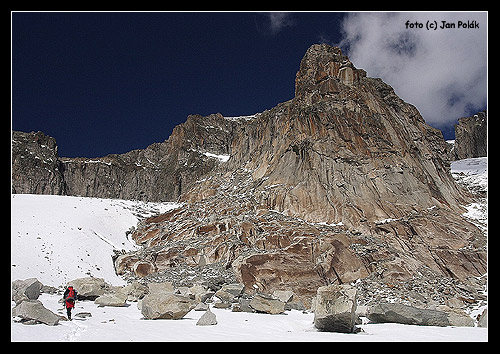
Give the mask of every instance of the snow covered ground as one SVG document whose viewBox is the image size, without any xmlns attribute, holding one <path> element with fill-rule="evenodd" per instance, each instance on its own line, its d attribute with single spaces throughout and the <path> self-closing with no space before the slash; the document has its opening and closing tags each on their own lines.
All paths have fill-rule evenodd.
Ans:
<svg viewBox="0 0 500 354">
<path fill-rule="evenodd" d="M 488 341 L 488 332 L 486 328 L 470 327 L 440 327 L 393 324 L 362 324 L 363 333 L 347 334 L 320 332 L 313 327 L 313 314 L 293 310 L 281 315 L 271 315 L 251 313 L 237 313 L 223 309 L 211 308 L 217 317 L 218 324 L 214 326 L 196 326 L 196 322 L 203 313 L 193 310 L 180 320 L 143 320 L 135 302 L 124 308 L 98 307 L 91 301 L 78 301 L 73 312 L 73 321 L 61 321 L 59 325 L 52 327 L 41 324 L 28 326 L 11 321 L 11 341 L 357 341 Z M 149 203 L 119 200 L 62 196 L 16 194 L 11 196 L 11 280 L 37 277 L 43 284 L 58 287 L 72 279 L 90 275 L 103 278 L 114 286 L 126 283 L 114 272 L 111 256 L 114 250 L 132 250 L 137 246 L 126 237 L 126 232 L 142 218 L 177 207 L 176 203 Z M 462 171 L 461 178 L 468 177 L 487 188 L 487 159 L 455 162 L 451 169 L 455 175 Z M 50 311 L 65 315 L 59 295 L 42 294 L 39 299 Z M 82 312 L 90 312 L 93 317 L 81 318 L 74 315 Z M 487 213 L 474 216 L 487 220 Z"/>
<path fill-rule="evenodd" d="M 451 171 L 455 178 L 461 178 L 457 175 L 463 174 L 464 181 L 463 182 L 467 184 L 471 184 L 478 187 L 482 187 L 485 191 L 487 187 L 487 157 L 481 157 L 477 158 L 471 158 L 452 162 L 451 167 Z"/>
<path fill-rule="evenodd" d="M 191 311 L 181 320 L 143 320 L 135 302 L 126 308 L 98 307 L 91 301 L 79 301 L 73 311 L 73 321 L 61 321 L 58 326 L 11 324 L 11 340 L 16 341 L 336 341 L 374 342 L 379 341 L 488 341 L 487 328 L 467 327 L 446 327 L 416 326 L 397 324 L 368 324 L 362 326 L 364 332 L 353 334 L 346 334 L 317 331 L 313 325 L 314 314 L 292 310 L 280 315 L 271 315 L 230 311 L 226 309 L 210 308 L 216 316 L 218 324 L 214 326 L 196 326 L 196 322 L 203 315 L 203 311 Z M 60 296 L 43 294 L 39 298 L 46 307 L 55 313 L 64 314 L 63 306 L 57 302 Z M 80 312 L 90 312 L 93 316 L 85 319 L 74 316 Z"/>
<path fill-rule="evenodd" d="M 463 215 L 466 217 L 473 223 L 480 228 L 483 232 L 487 233 L 488 218 L 487 187 L 488 182 L 487 179 L 488 174 L 487 169 L 487 157 L 481 157 L 479 158 L 472 158 L 456 161 L 451 164 L 451 171 L 453 176 L 458 183 L 464 186 L 474 193 L 481 193 L 486 194 L 481 198 L 479 198 L 477 202 L 465 206 L 468 211 Z"/>
<path fill-rule="evenodd" d="M 112 285 L 122 285 L 126 283 L 115 274 L 111 258 L 114 250 L 132 250 L 137 246 L 126 237 L 126 231 L 137 224 L 140 218 L 167 211 L 179 205 L 174 203 L 149 203 L 133 201 L 65 196 L 14 194 L 11 198 L 11 280 L 35 277 L 44 284 L 57 287 L 73 279 L 90 275 L 103 278 Z"/>
</svg>

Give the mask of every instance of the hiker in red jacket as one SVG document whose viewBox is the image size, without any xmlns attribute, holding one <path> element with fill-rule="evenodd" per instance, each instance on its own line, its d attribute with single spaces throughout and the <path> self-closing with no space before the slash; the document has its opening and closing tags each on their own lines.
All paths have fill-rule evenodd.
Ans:
<svg viewBox="0 0 500 354">
<path fill-rule="evenodd" d="M 71 311 L 74 307 L 75 301 L 77 298 L 77 293 L 75 289 L 71 286 L 69 286 L 66 290 L 64 294 L 65 306 L 67 310 L 67 315 L 69 320 L 71 320 Z"/>
</svg>

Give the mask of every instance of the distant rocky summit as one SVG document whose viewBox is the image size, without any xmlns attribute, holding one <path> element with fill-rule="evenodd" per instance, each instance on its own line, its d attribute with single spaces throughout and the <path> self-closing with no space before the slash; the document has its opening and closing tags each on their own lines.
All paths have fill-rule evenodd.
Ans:
<svg viewBox="0 0 500 354">
<path fill-rule="evenodd" d="M 486 110 L 469 117 L 460 118 L 455 126 L 455 140 L 452 152 L 452 156 L 455 160 L 459 160 L 469 158 L 483 157 L 487 156 L 487 112 Z"/>
<path fill-rule="evenodd" d="M 276 290 L 289 290 L 308 307 L 320 286 L 357 282 L 359 288 L 415 286 L 414 291 L 407 293 L 405 301 L 434 303 L 426 292 L 429 278 L 443 285 L 443 300 L 459 296 L 465 299 L 474 298 L 473 290 L 457 290 L 457 283 L 474 287 L 474 279 L 486 272 L 486 237 L 478 228 L 460 215 L 466 211 L 462 206 L 473 202 L 472 195 L 453 181 L 447 156 L 448 147 L 440 131 L 427 125 L 416 108 L 398 97 L 390 86 L 355 66 L 337 47 L 322 44 L 311 46 L 304 55 L 295 79 L 295 97 L 263 112 L 248 117 L 189 116 L 186 122 L 176 127 L 169 139 L 144 149 L 95 159 L 58 157 L 54 142 L 50 151 L 42 133 L 34 144 L 25 133 L 13 132 L 13 190 L 18 193 L 49 193 L 161 201 L 180 201 L 182 206 L 165 214 L 148 218 L 139 223 L 131 236 L 142 248 L 115 258 L 116 272 L 126 277 L 154 280 L 166 278 L 179 269 L 217 267 L 232 272 L 248 293 L 272 293 Z M 360 291 L 360 300 L 366 302 L 368 292 Z"/>
<path fill-rule="evenodd" d="M 12 131 L 12 193 L 49 194 L 62 195 L 66 194 L 65 185 L 62 172 L 62 164 L 58 157 L 56 142 L 54 138 L 47 136 L 41 132 L 35 132 L 27 133 L 16 131 Z"/>
</svg>

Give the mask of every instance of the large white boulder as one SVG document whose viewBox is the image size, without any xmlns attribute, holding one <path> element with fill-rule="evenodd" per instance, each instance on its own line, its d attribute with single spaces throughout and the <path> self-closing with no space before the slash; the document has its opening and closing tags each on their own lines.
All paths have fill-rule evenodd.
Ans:
<svg viewBox="0 0 500 354">
<path fill-rule="evenodd" d="M 153 292 L 155 293 L 150 293 L 145 296 L 142 301 L 141 310 L 142 315 L 147 319 L 179 319 L 183 317 L 196 306 L 196 302 L 188 297 L 171 293 Z"/>
<path fill-rule="evenodd" d="M 356 318 L 355 313 L 357 305 L 357 291 L 355 287 L 346 284 L 334 285 L 323 286 L 318 288 L 314 304 L 314 326 L 321 331 L 349 333 L 353 333 Z"/>
<path fill-rule="evenodd" d="M 44 307 L 42 303 L 38 300 L 25 300 L 15 307 L 12 311 L 12 316 L 17 317 L 25 321 L 31 321 L 40 322 L 52 326 L 58 324 L 60 317 L 51 311 Z"/>
<path fill-rule="evenodd" d="M 16 280 L 12 281 L 12 300 L 18 304 L 25 300 L 34 300 L 38 299 L 42 287 L 42 283 L 35 278 L 30 278 L 23 280 Z"/>
</svg>

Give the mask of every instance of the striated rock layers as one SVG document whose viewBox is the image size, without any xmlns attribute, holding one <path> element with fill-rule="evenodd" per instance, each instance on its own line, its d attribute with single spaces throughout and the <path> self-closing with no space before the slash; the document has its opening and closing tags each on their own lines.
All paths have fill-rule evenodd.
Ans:
<svg viewBox="0 0 500 354">
<path fill-rule="evenodd" d="M 436 276 L 449 277 L 465 282 L 486 272 L 486 240 L 478 228 L 460 216 L 465 210 L 460 206 L 471 202 L 471 196 L 459 189 L 451 176 L 446 158 L 446 145 L 441 132 L 427 125 L 416 108 L 400 99 L 391 87 L 378 78 L 367 77 L 365 71 L 356 68 L 338 48 L 323 44 L 310 46 L 303 58 L 296 76 L 295 98 L 250 117 L 226 118 L 218 114 L 196 118 L 198 123 L 209 121 L 214 147 L 225 146 L 226 150 L 216 150 L 230 156 L 229 161 L 218 164 L 197 179 L 194 174 L 190 187 L 180 190 L 181 208 L 142 221 L 132 235 L 136 242 L 144 246 L 141 250 L 119 256 L 115 261 L 117 272 L 143 277 L 161 273 L 180 266 L 198 267 L 213 264 L 232 270 L 247 292 L 282 290 L 292 290 L 304 303 L 309 304 L 318 287 L 330 284 L 343 284 L 370 277 L 387 284 L 408 281 L 423 268 Z M 190 142 L 191 150 L 209 149 L 209 143 L 191 135 L 174 134 L 168 141 L 184 146 Z"/>
</svg>

